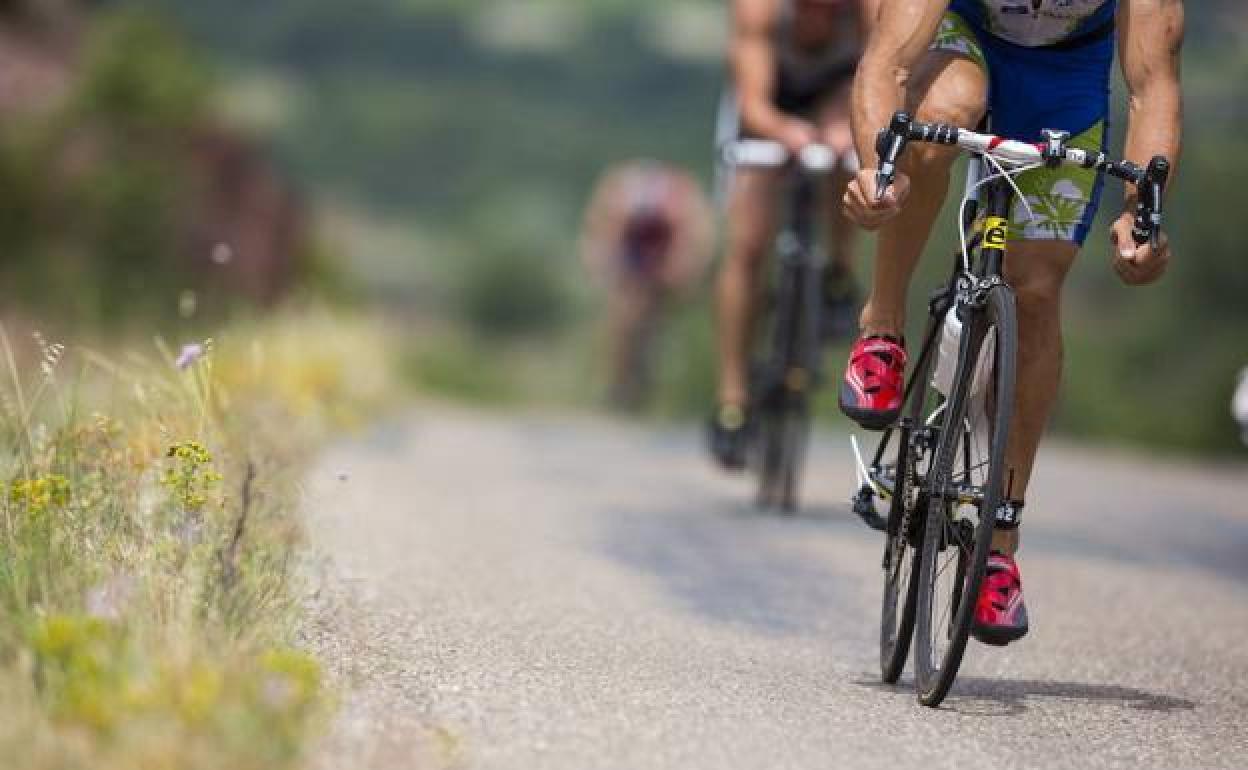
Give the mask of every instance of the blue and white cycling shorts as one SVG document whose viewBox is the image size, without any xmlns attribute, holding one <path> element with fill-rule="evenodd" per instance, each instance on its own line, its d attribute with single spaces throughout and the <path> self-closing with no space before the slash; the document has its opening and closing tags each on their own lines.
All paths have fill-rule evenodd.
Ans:
<svg viewBox="0 0 1248 770">
<path fill-rule="evenodd" d="M 1110 73 L 1114 52 L 1112 28 L 1057 46 L 1027 47 L 1008 42 L 967 21 L 963 16 L 950 10 L 944 17 L 932 49 L 962 54 L 976 63 L 986 72 L 989 82 L 989 110 L 992 132 L 1007 138 L 1040 142 L 1043 128 L 1068 131 L 1072 136 L 1071 145 L 1090 150 L 1105 150 L 1109 112 Z M 1031 209 L 1017 202 L 1012 216 L 1012 238 L 1024 240 L 1068 240 L 1083 245 L 1097 210 L 1103 189 L 1103 177 L 1089 170 L 1065 166 L 1055 169 L 1034 169 L 1015 178 Z"/>
</svg>

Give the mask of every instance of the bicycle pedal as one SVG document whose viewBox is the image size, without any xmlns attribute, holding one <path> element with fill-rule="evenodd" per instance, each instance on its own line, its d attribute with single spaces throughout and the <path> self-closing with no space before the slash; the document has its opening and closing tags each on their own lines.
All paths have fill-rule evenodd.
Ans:
<svg viewBox="0 0 1248 770">
<path fill-rule="evenodd" d="M 864 485 L 854 497 L 851 504 L 852 511 L 871 529 L 882 532 L 887 531 L 887 520 L 876 511 L 874 501 L 877 496 L 875 490 L 868 485 Z"/>
</svg>

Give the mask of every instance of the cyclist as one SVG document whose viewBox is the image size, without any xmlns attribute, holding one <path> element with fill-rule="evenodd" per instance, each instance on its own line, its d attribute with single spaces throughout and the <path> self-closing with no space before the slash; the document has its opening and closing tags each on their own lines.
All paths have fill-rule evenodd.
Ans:
<svg viewBox="0 0 1248 770">
<path fill-rule="evenodd" d="M 736 110 L 730 110 L 728 133 L 778 141 L 794 153 L 813 143 L 825 143 L 841 154 L 853 151 L 848 105 L 853 72 L 860 57 L 867 24 L 877 0 L 734 0 L 734 34 L 730 56 Z M 728 193 L 729 242 L 717 285 L 719 365 L 718 406 L 710 421 L 710 445 L 715 459 L 726 469 L 741 469 L 745 463 L 748 350 L 763 265 L 776 229 L 775 209 L 782 175 L 775 170 L 741 169 L 734 173 Z M 846 225 L 839 204 L 828 207 L 831 255 L 825 297 L 829 306 L 824 317 L 834 322 L 838 315 L 851 327 L 856 305 L 853 288 L 853 229 Z M 839 192 L 849 180 L 841 176 L 831 182 Z"/>
<path fill-rule="evenodd" d="M 697 182 L 684 171 L 652 161 L 642 160 L 620 164 L 603 174 L 587 208 L 581 243 L 582 259 L 607 290 L 608 400 L 613 407 L 628 409 L 639 407 L 644 397 L 647 383 L 646 356 L 647 335 L 657 321 L 665 296 L 693 286 L 704 273 L 710 257 L 712 230 L 710 207 Z"/>
<path fill-rule="evenodd" d="M 882 0 L 878 25 L 865 52 L 854 87 L 852 112 L 855 139 L 862 158 L 875 158 L 874 140 L 896 109 L 906 107 L 920 119 L 974 128 L 988 112 L 994 134 L 1039 142 L 1043 127 L 1069 131 L 1073 145 L 1098 150 L 1105 143 L 1111 63 L 1117 42 L 1130 101 L 1125 156 L 1141 165 L 1157 154 L 1176 161 L 1180 148 L 1181 109 L 1178 65 L 1185 19 L 1181 0 Z M 1007 455 L 1007 503 L 996 515 L 998 525 L 984 585 L 975 610 L 973 632 L 980 641 L 1001 645 L 1022 637 L 1029 627 L 1015 555 L 1019 540 L 1017 526 L 1036 451 L 1058 389 L 1061 365 L 1060 290 L 1093 219 L 1102 188 L 1092 173 L 1065 167 L 1028 172 L 1017 179 L 1032 213 L 1019 203 L 1011 218 L 1013 244 L 1005 272 L 1016 294 L 1019 323 L 1016 404 Z M 878 201 L 873 168 L 863 170 L 849 185 L 843 200 L 849 217 L 864 227 L 880 230 L 873 284 L 861 318 L 862 336 L 852 350 L 840 397 L 842 410 L 867 428 L 878 429 L 895 419 L 901 408 L 906 354 L 902 337 L 906 296 L 911 274 L 946 194 L 953 152 L 931 144 L 910 147 L 896 184 Z M 1123 212 L 1112 225 L 1113 268 L 1130 285 L 1148 284 L 1161 278 L 1171 254 L 1168 244 L 1136 247 L 1130 235 L 1135 190 L 1129 188 Z"/>
<path fill-rule="evenodd" d="M 1244 444 L 1248 447 L 1248 366 L 1238 374 L 1237 384 L 1232 397 L 1231 412 L 1241 430 L 1241 434 Z"/>
</svg>

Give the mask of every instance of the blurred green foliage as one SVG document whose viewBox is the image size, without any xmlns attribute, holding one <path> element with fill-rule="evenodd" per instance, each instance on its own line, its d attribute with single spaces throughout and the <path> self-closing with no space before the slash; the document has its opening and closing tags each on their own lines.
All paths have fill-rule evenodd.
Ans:
<svg viewBox="0 0 1248 770">
<path fill-rule="evenodd" d="M 542 319 L 551 301 L 542 298 L 551 271 L 580 275 L 572 254 L 581 205 L 595 176 L 611 161 L 646 155 L 686 164 L 710 177 L 710 135 L 723 70 L 721 57 L 692 42 L 686 52 L 672 46 L 672 35 L 692 30 L 713 43 L 722 32 L 723 3 L 556 0 L 519 2 L 442 0 L 272 0 L 268 2 L 162 0 L 200 41 L 217 51 L 229 75 L 278 77 L 297 96 L 275 138 L 282 158 L 299 176 L 383 215 L 402 219 L 477 258 L 460 259 L 460 308 L 481 328 L 516 324 L 518 311 Z M 1071 280 L 1067 311 L 1069 339 L 1066 386 L 1057 424 L 1080 435 L 1196 450 L 1228 450 L 1237 444 L 1226 406 L 1235 370 L 1248 362 L 1248 279 L 1236 219 L 1241 183 L 1248 178 L 1248 148 L 1238 127 L 1248 111 L 1241 85 L 1248 77 L 1248 15 L 1232 0 L 1189 3 L 1185 69 L 1188 150 L 1172 202 L 1170 223 L 1178 254 L 1172 272 L 1159 287 L 1132 291 L 1120 286 L 1109 271 L 1104 228 L 1096 230 Z M 709 396 L 711 352 L 708 314 L 691 311 L 676 315 L 659 376 L 663 411 L 700 410 Z M 941 245 L 916 287 L 916 297 L 946 268 Z M 1104 217 L 1116 212 L 1117 191 L 1107 192 Z M 538 332 L 561 317 L 554 313 L 529 328 Z M 446 259 L 445 254 L 412 254 L 412 261 Z M 515 238 L 524 248 L 495 248 Z M 508 14 L 519 8 L 531 11 L 527 18 Z"/>
<path fill-rule="evenodd" d="M 7 303 L 33 309 L 55 308 L 60 321 L 103 321 L 176 310 L 177 291 L 191 286 L 177 257 L 180 204 L 186 193 L 185 162 L 187 131 L 205 110 L 208 85 L 204 69 L 170 27 L 150 15 L 122 12 L 104 15 L 89 30 L 82 71 L 67 99 L 52 110 L 11 117 L 0 126 L 0 223 L 4 235 L 5 259 L 0 266 Z"/>
<path fill-rule="evenodd" d="M 520 249 L 504 248 L 499 250 L 486 250 L 470 257 L 459 275 L 457 290 L 457 305 L 465 320 L 477 331 L 491 337 L 502 338 L 550 331 L 568 319 L 570 308 L 567 291 L 553 263 L 540 255 Z"/>
</svg>

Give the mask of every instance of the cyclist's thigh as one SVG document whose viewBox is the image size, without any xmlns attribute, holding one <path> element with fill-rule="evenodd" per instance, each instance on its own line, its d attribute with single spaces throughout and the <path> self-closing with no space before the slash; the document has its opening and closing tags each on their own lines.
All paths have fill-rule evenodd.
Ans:
<svg viewBox="0 0 1248 770">
<path fill-rule="evenodd" d="M 935 49 L 927 52 L 915 68 L 907 87 L 907 107 L 921 121 L 946 123 L 973 129 L 980 123 L 987 109 L 989 88 L 988 76 L 984 68 L 975 58 L 956 51 Z"/>
<path fill-rule="evenodd" d="M 776 229 L 777 215 L 776 211 L 782 178 L 781 171 L 766 169 L 740 168 L 735 171 L 729 194 L 728 207 L 728 233 L 730 249 L 730 258 L 742 258 L 759 262 L 765 257 Z"/>
<path fill-rule="evenodd" d="M 975 128 L 985 115 L 990 97 L 991 83 L 988 61 L 981 41 L 971 26 L 957 13 L 947 12 L 943 18 L 932 46 L 914 69 L 907 85 L 907 107 L 922 121 L 950 123 L 967 128 Z"/>
</svg>

